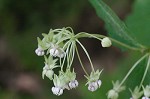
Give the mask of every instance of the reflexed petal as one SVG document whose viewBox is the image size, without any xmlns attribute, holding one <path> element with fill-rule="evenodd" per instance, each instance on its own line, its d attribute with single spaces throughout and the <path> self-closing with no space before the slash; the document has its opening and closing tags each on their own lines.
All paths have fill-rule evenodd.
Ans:
<svg viewBox="0 0 150 99">
<path fill-rule="evenodd" d="M 98 80 L 97 83 L 99 87 L 100 87 L 102 83 L 101 80 Z"/>
<path fill-rule="evenodd" d="M 43 70 L 42 75 L 43 80 L 45 75 L 47 71 L 47 70 Z"/>
</svg>

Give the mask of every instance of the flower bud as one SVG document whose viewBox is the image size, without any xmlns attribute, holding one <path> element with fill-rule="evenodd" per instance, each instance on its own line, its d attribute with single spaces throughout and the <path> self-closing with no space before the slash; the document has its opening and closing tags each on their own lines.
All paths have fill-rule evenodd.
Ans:
<svg viewBox="0 0 150 99">
<path fill-rule="evenodd" d="M 108 93 L 108 97 L 107 95 L 108 99 L 117 99 L 119 95 L 118 94 L 114 89 L 111 89 Z"/>
<path fill-rule="evenodd" d="M 107 37 L 106 37 L 102 39 L 101 43 L 102 47 L 110 47 L 112 45 L 111 40 Z"/>
<path fill-rule="evenodd" d="M 55 87 L 57 86 L 53 87 L 51 88 L 53 89 L 51 89 L 53 93 L 54 94 L 59 96 L 63 94 L 63 89 L 59 87 Z"/>
<path fill-rule="evenodd" d="M 44 50 L 40 49 L 42 48 L 37 48 L 35 51 L 35 53 L 39 56 L 43 56 L 44 54 Z"/>
</svg>

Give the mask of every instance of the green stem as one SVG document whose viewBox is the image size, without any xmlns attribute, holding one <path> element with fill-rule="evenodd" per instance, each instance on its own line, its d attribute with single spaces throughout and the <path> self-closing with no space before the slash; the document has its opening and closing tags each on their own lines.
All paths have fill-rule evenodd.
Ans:
<svg viewBox="0 0 150 99">
<path fill-rule="evenodd" d="M 70 35 L 71 34 L 72 35 L 73 34 L 74 36 L 74 32 L 72 28 L 70 27 L 66 27 L 66 31 L 68 29 L 72 30 L 71 31 Z"/>
<path fill-rule="evenodd" d="M 139 88 L 141 88 L 144 80 L 148 71 L 148 69 L 150 65 L 150 56 L 149 56 L 146 68 L 141 81 Z"/>
<path fill-rule="evenodd" d="M 86 71 L 81 60 L 77 47 L 76 45 L 75 49 L 76 47 L 76 52 L 80 63 L 82 68 L 85 73 L 88 78 L 89 76 L 89 75 Z"/>
<path fill-rule="evenodd" d="M 71 42 L 67 56 L 67 68 L 70 68 L 73 61 L 73 51 L 72 53 L 73 49 L 73 42 Z"/>
<path fill-rule="evenodd" d="M 87 51 L 81 43 L 77 40 L 76 40 L 79 45 L 81 46 L 85 53 L 90 63 L 92 71 L 94 71 L 95 72 L 93 64 L 89 55 Z"/>
<path fill-rule="evenodd" d="M 144 58 L 148 56 L 148 54 L 146 54 L 140 58 L 132 67 L 124 78 L 120 84 L 118 88 L 122 86 L 122 85 L 126 80 L 131 73 L 135 68 Z"/>
<path fill-rule="evenodd" d="M 57 45 L 68 39 L 70 39 L 70 37 L 66 37 L 61 39 L 56 43 Z"/>
<path fill-rule="evenodd" d="M 108 37 L 103 35 L 97 34 L 90 34 L 85 32 L 81 32 L 79 33 L 74 37 L 79 38 L 87 37 L 90 38 L 95 38 L 99 40 L 100 40 L 105 37 Z M 122 46 L 132 50 L 143 52 L 145 50 L 147 49 L 145 47 L 141 48 L 139 48 L 133 47 L 122 42 L 121 42 L 109 37 L 111 41 Z"/>
<path fill-rule="evenodd" d="M 72 42 L 72 45 L 70 51 L 71 49 L 71 55 L 72 53 L 70 64 L 69 68 L 70 68 L 73 62 L 75 53 L 75 42 Z"/>
<path fill-rule="evenodd" d="M 63 68 L 67 55 L 69 48 L 69 47 L 71 43 L 68 41 L 66 45 L 63 47 L 67 46 L 67 47 L 64 58 L 63 57 L 63 61 L 61 65 L 61 70 L 62 72 Z M 68 61 L 68 60 L 67 59 L 67 61 Z"/>
</svg>

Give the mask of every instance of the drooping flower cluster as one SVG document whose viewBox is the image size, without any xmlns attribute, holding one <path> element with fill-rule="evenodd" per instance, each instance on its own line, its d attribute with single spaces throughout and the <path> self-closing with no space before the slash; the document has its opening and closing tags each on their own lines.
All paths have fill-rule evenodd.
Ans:
<svg viewBox="0 0 150 99">
<path fill-rule="evenodd" d="M 64 90 L 67 89 L 69 90 L 77 87 L 79 83 L 78 82 L 76 79 L 76 74 L 73 68 L 73 71 L 71 71 L 72 67 L 71 68 L 74 59 L 75 53 L 76 52 L 80 63 L 86 75 L 86 77 L 88 80 L 86 85 L 88 85 L 88 90 L 93 91 L 91 92 L 98 90 L 96 89 L 100 88 L 102 82 L 101 81 L 99 78 L 102 71 L 97 70 L 96 73 L 88 53 L 84 47 L 80 42 L 78 39 L 85 36 L 85 37 L 89 36 L 90 37 L 95 37 L 90 35 L 80 33 L 75 35 L 73 31 L 70 27 L 68 27 L 66 28 L 50 30 L 48 34 L 44 33 L 41 35 L 43 35 L 43 39 L 37 38 L 38 43 L 38 47 L 35 51 L 35 53 L 39 56 L 44 56 L 45 60 L 42 75 L 43 80 L 45 76 L 49 78 L 51 80 L 53 80 L 54 85 L 51 89 L 53 93 L 54 94 L 60 96 L 58 95 L 62 95 Z M 83 49 L 88 58 L 92 68 L 92 72 L 91 72 L 90 76 L 89 76 L 84 67 L 81 61 L 76 44 L 77 42 Z M 111 42 L 109 38 L 108 37 L 102 38 L 104 37 L 98 39 L 101 41 L 102 47 L 109 47 L 111 46 Z M 61 68 L 58 75 L 56 74 L 54 70 L 56 68 Z"/>
</svg>

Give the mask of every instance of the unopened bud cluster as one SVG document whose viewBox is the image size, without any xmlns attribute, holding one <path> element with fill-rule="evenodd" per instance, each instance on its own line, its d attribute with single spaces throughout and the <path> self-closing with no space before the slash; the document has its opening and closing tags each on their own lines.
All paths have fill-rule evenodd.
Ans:
<svg viewBox="0 0 150 99">
<path fill-rule="evenodd" d="M 72 69 L 72 64 L 74 59 L 74 55 L 76 51 L 77 52 L 76 42 L 78 42 L 84 50 L 90 60 L 88 53 L 87 53 L 85 48 L 81 44 L 78 39 L 82 37 L 83 35 L 80 37 L 81 36 L 77 34 L 75 35 L 73 31 L 70 27 L 68 27 L 66 28 L 50 30 L 48 34 L 44 33 L 41 35 L 43 35 L 43 39 L 37 38 L 38 43 L 38 47 L 35 51 L 35 53 L 39 56 L 44 56 L 45 61 L 44 64 L 45 64 L 43 68 L 42 75 L 43 80 L 45 76 L 49 78 L 49 79 L 53 81 L 54 85 L 51 89 L 53 94 L 58 95 L 62 95 L 65 89 L 69 90 L 74 88 L 78 87 L 79 84 L 77 80 L 76 79 L 76 74 L 73 68 Z M 89 76 L 86 72 L 86 77 L 88 81 L 87 81 L 86 85 L 88 85 L 88 90 L 92 91 L 92 92 L 97 90 L 101 85 L 102 83 L 100 79 L 100 75 L 102 71 L 97 70 L 96 72 L 93 68 L 92 71 L 90 75 Z M 103 47 L 109 47 L 111 46 L 111 42 L 109 38 L 107 37 L 103 38 L 100 38 L 102 46 Z M 54 69 L 56 68 L 60 68 L 59 73 L 55 73 Z M 81 59 L 78 56 L 79 60 Z M 86 34 L 85 37 L 87 36 Z M 90 62 L 91 64 L 91 59 Z M 80 32 L 79 34 L 81 34 Z M 85 70 L 84 71 L 85 73 Z"/>
</svg>

